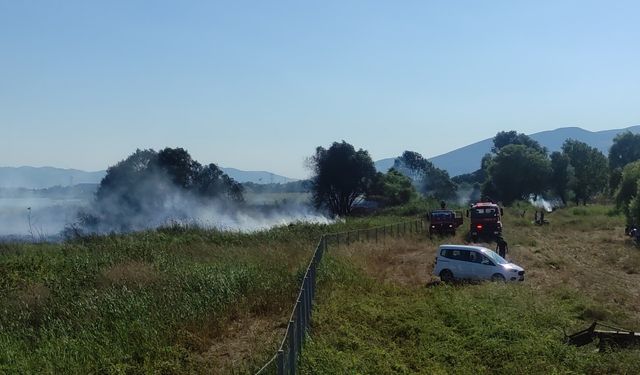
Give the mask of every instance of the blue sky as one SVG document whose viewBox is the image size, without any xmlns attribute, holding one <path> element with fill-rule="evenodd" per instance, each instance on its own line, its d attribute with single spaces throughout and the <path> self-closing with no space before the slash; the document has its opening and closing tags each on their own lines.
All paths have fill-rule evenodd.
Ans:
<svg viewBox="0 0 640 375">
<path fill-rule="evenodd" d="M 374 160 L 396 156 L 409 149 L 430 157 L 490 137 L 502 129 L 530 133 L 567 126 L 579 126 L 592 131 L 640 125 L 640 22 L 640 3 L 632 1 L 324 1 L 320 2 L 240 1 L 60 1 L 0 0 L 0 166 L 44 165 L 91 170 L 105 169 L 140 148 L 184 147 L 200 162 L 248 170 L 265 170 L 299 179 L 308 175 L 304 160 L 318 147 L 342 140 L 369 151 Z"/>
</svg>

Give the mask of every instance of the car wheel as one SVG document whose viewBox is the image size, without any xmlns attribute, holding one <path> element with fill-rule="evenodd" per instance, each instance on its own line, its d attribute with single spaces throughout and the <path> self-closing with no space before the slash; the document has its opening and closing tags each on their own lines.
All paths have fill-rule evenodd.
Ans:
<svg viewBox="0 0 640 375">
<path fill-rule="evenodd" d="M 491 281 L 498 282 L 504 282 L 506 281 L 505 277 L 501 274 L 495 273 L 497 274 L 492 275 L 491 280 Z"/>
<path fill-rule="evenodd" d="M 451 282 L 455 279 L 454 278 L 453 274 L 450 270 L 446 269 L 444 270 L 442 270 L 439 275 L 441 280 L 446 283 Z"/>
</svg>

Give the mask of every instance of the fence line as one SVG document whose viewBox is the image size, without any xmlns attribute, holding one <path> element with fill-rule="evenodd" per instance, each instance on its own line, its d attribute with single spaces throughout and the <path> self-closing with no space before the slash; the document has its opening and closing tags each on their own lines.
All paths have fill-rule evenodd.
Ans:
<svg viewBox="0 0 640 375">
<path fill-rule="evenodd" d="M 306 334 L 309 329 L 314 298 L 316 293 L 316 278 L 317 268 L 332 239 L 335 245 L 339 247 L 341 237 L 347 246 L 354 242 L 369 241 L 373 240 L 377 243 L 380 238 L 385 239 L 387 235 L 398 237 L 402 234 L 406 234 L 408 229 L 409 233 L 417 233 L 424 230 L 422 219 L 365 229 L 360 229 L 323 235 L 318 243 L 306 269 L 304 277 L 300 287 L 299 292 L 288 323 L 286 332 L 277 352 L 255 375 L 272 373 L 293 375 L 297 373 L 299 358 L 306 339 Z"/>
</svg>

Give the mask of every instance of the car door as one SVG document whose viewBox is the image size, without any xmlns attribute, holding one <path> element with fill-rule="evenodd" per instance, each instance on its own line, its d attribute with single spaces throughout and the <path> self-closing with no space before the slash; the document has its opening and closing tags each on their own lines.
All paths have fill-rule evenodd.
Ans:
<svg viewBox="0 0 640 375">
<path fill-rule="evenodd" d="M 496 267 L 494 263 L 486 256 L 480 252 L 474 252 L 474 256 L 469 257 L 473 259 L 472 264 L 473 274 L 470 278 L 477 280 L 486 280 L 491 279 L 491 277 L 496 271 Z"/>
<path fill-rule="evenodd" d="M 466 279 L 470 278 L 472 272 L 471 272 L 469 260 L 469 250 L 463 249 L 453 249 L 452 256 L 455 259 L 452 263 L 453 267 L 452 268 L 455 278 L 461 278 Z"/>
</svg>

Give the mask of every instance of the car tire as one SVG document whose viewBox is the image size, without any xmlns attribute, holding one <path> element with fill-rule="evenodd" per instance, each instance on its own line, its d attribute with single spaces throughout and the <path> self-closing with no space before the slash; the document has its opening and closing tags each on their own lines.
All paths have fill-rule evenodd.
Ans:
<svg viewBox="0 0 640 375">
<path fill-rule="evenodd" d="M 445 269 L 441 271 L 439 275 L 442 282 L 448 283 L 454 281 L 454 277 L 452 272 L 450 270 L 446 269 Z"/>
<path fill-rule="evenodd" d="M 491 281 L 496 282 L 506 282 L 506 280 L 504 276 L 501 274 L 497 273 L 493 275 L 492 274 Z"/>
</svg>

